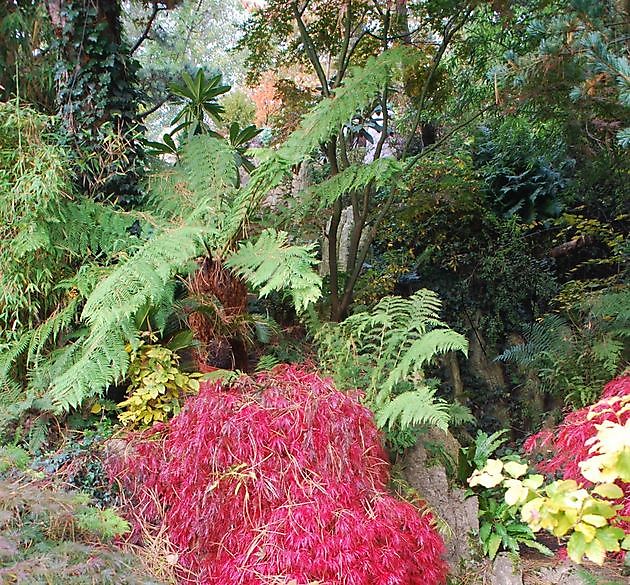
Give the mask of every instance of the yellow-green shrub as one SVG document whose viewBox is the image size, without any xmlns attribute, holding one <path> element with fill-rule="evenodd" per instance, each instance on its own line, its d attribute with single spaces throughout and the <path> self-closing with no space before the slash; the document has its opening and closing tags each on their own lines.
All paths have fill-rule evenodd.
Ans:
<svg viewBox="0 0 630 585">
<path fill-rule="evenodd" d="M 166 420 L 179 412 L 182 401 L 186 394 L 196 393 L 199 389 L 199 379 L 203 374 L 182 372 L 179 368 L 179 357 L 175 352 L 164 346 L 142 343 L 137 349 L 131 350 L 131 361 L 128 373 L 130 384 L 128 388 L 129 397 L 118 405 L 123 409 L 118 418 L 126 425 L 145 426 Z"/>
<path fill-rule="evenodd" d="M 624 492 L 615 482 L 628 482 L 630 478 L 630 420 L 623 425 L 607 421 L 597 427 L 597 434 L 591 442 L 593 456 L 581 463 L 580 468 L 585 478 L 595 484 L 592 488 L 586 489 L 573 479 L 557 480 L 545 485 L 545 478 L 539 474 L 526 475 L 527 466 L 513 461 L 505 462 L 495 459 L 489 459 L 483 469 L 475 471 L 468 481 L 471 486 L 479 485 L 489 488 L 500 486 L 506 489 L 504 498 L 507 505 L 520 508 L 521 518 L 535 533 L 543 529 L 560 538 L 568 537 L 567 550 L 569 557 L 580 564 L 585 556 L 594 563 L 603 564 L 607 552 L 617 552 L 630 549 L 630 535 L 625 534 L 623 529 L 615 525 L 622 507 L 614 502 L 624 496 Z"/>
</svg>

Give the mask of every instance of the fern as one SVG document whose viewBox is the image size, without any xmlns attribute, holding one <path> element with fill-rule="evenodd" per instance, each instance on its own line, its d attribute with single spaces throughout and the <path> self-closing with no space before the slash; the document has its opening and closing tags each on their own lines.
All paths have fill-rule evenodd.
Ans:
<svg viewBox="0 0 630 585">
<path fill-rule="evenodd" d="M 147 242 L 139 252 L 113 270 L 108 277 L 97 285 L 86 301 L 81 317 L 90 326 L 90 333 L 84 340 L 77 342 L 79 349 L 75 362 L 66 372 L 54 380 L 49 393 L 51 400 L 58 410 L 67 410 L 78 405 L 84 398 L 100 393 L 110 384 L 124 376 L 129 363 L 128 353 L 124 350 L 127 343 L 136 343 L 138 334 L 134 322 L 135 314 L 147 305 L 159 305 L 169 282 L 178 272 L 184 270 L 199 253 L 203 231 L 199 228 L 186 226 L 175 230 L 168 231 Z"/>
<path fill-rule="evenodd" d="M 402 172 L 403 166 L 396 160 L 392 158 L 380 158 L 369 164 L 353 164 L 327 180 L 312 188 L 311 195 L 318 203 L 320 210 L 331 205 L 339 198 L 348 193 L 361 190 L 372 183 L 377 189 L 390 185 L 397 176 Z"/>
<path fill-rule="evenodd" d="M 448 328 L 439 318 L 441 303 L 436 293 L 423 288 L 408 299 L 397 297 L 384 297 L 371 312 L 353 315 L 340 324 L 324 326 L 317 334 L 320 348 L 319 354 L 322 364 L 335 374 L 338 382 L 343 386 L 366 386 L 368 404 L 375 410 L 379 424 L 387 423 L 391 426 L 400 419 L 402 429 L 421 421 L 443 426 L 448 423 L 448 405 L 434 399 L 435 391 L 426 384 L 423 368 L 438 355 L 450 351 L 467 351 L 467 343 L 464 337 Z"/>
<path fill-rule="evenodd" d="M 76 318 L 81 300 L 78 296 L 73 299 L 64 307 L 54 313 L 35 330 L 29 344 L 27 358 L 27 364 L 35 366 L 41 357 L 42 353 L 47 344 L 56 342 L 61 332 L 67 329 Z"/>
<path fill-rule="evenodd" d="M 227 257 L 227 265 L 251 282 L 264 296 L 275 290 L 289 290 L 299 312 L 320 296 L 321 279 L 313 270 L 313 246 L 287 246 L 286 234 L 268 231 L 262 233 L 255 246 L 247 241 L 234 254 L 230 242 L 242 232 L 244 224 L 255 208 L 252 199 L 263 197 L 268 186 L 278 180 L 270 168 L 255 171 L 247 187 L 236 190 L 233 157 L 217 140 L 209 137 L 200 137 L 187 145 L 182 156 L 182 164 L 176 173 L 170 173 L 166 183 L 160 183 L 160 190 L 169 184 L 180 193 L 202 193 L 201 200 L 197 206 L 182 213 L 179 220 L 183 225 L 177 228 L 164 230 L 118 259 L 118 264 L 107 271 L 102 279 L 88 294 L 80 317 L 88 329 L 83 338 L 75 342 L 72 352 L 60 354 L 56 359 L 66 359 L 66 370 L 60 373 L 58 368 L 41 364 L 41 382 L 50 376 L 50 386 L 45 395 L 58 411 L 67 411 L 88 397 L 102 393 L 107 386 L 121 380 L 126 372 L 129 362 L 126 346 L 137 342 L 139 322 L 150 308 L 164 320 L 172 301 L 174 278 L 196 268 L 195 257 L 208 252 L 220 258 Z M 217 157 L 221 172 L 210 163 Z M 158 194 L 153 197 L 155 202 L 164 195 Z M 222 180 L 216 172 L 227 174 Z"/>
<path fill-rule="evenodd" d="M 163 313 L 169 302 L 175 277 L 187 274 L 201 253 L 225 261 L 264 295 L 276 290 L 289 290 L 298 311 L 302 311 L 321 295 L 321 281 L 312 268 L 315 262 L 313 246 L 289 246 L 284 233 L 267 231 L 258 237 L 256 250 L 250 241 L 236 248 L 260 202 L 291 172 L 292 166 L 308 157 L 363 109 L 370 106 L 401 65 L 416 60 L 417 52 L 407 47 L 397 47 L 367 61 L 365 67 L 354 69 L 332 98 L 325 99 L 309 113 L 284 145 L 260 163 L 245 186 L 240 186 L 234 151 L 223 141 L 207 136 L 192 138 L 183 150 L 179 165 L 153 183 L 152 206 L 155 214 L 128 214 L 99 203 L 74 199 L 63 151 L 44 134 L 45 120 L 33 113 L 23 117 L 17 107 L 0 107 L 0 134 L 8 148 L 0 164 L 0 215 L 5 227 L 0 234 L 0 288 L 1 322 L 16 324 L 14 334 L 1 340 L 7 348 L 0 357 L 0 384 L 13 392 L 18 361 L 26 359 L 30 368 L 27 379 L 20 373 L 27 395 L 53 404 L 56 411 L 66 411 L 124 377 L 128 364 L 126 345 L 138 339 L 138 319 L 150 309 Z M 357 167 L 347 172 L 323 197 L 331 198 L 336 190 L 355 189 L 370 182 L 380 185 L 399 171 L 394 161 L 382 161 L 363 169 Z M 57 348 L 61 333 L 75 326 L 74 342 Z M 68 300 L 73 286 L 79 291 L 80 300 Z M 21 130 L 28 130 L 29 140 L 22 141 Z M 24 281 L 29 282 L 29 292 L 24 294 Z"/>
<path fill-rule="evenodd" d="M 422 367 L 426 365 L 438 355 L 453 351 L 467 352 L 467 341 L 462 335 L 447 328 L 440 328 L 425 332 L 420 332 L 421 336 L 408 346 L 408 340 L 402 337 L 392 336 L 392 342 L 399 340 L 404 350 L 399 356 L 396 365 L 391 371 L 377 397 L 377 403 L 394 390 L 396 384 L 422 371 Z"/>
<path fill-rule="evenodd" d="M 333 97 L 322 100 L 305 115 L 300 126 L 287 140 L 281 150 L 295 164 L 299 162 L 331 137 L 339 132 L 344 124 L 349 123 L 353 116 L 371 103 L 381 92 L 401 65 L 414 63 L 420 54 L 415 50 L 403 45 L 388 50 L 375 57 L 370 57 L 363 67 L 352 69 L 341 87 L 337 88 Z"/>
<path fill-rule="evenodd" d="M 529 331 L 526 335 L 526 342 L 509 347 L 495 359 L 499 361 L 510 362 L 522 367 L 526 367 L 540 363 L 543 356 L 556 354 L 564 350 L 564 344 L 571 334 L 566 320 L 557 315 L 547 315 L 541 320 L 532 324 Z"/>
<path fill-rule="evenodd" d="M 237 252 L 225 264 L 250 282 L 254 287 L 259 289 L 259 293 L 263 298 L 272 292 L 289 288 L 297 313 L 302 312 L 310 304 L 321 296 L 321 277 L 311 269 L 316 262 L 312 254 L 314 245 L 302 246 L 287 246 L 287 233 L 268 229 L 261 234 L 255 243 L 249 241 L 242 244 Z"/>
<path fill-rule="evenodd" d="M 435 398 L 435 388 L 425 386 L 414 390 L 401 393 L 376 412 L 376 419 L 379 426 L 383 427 L 387 425 L 390 429 L 398 422 L 403 429 L 416 425 L 425 424 L 436 426 L 441 429 L 447 430 L 449 422 L 449 405 L 444 401 Z"/>
<path fill-rule="evenodd" d="M 455 402 L 449 405 L 448 415 L 449 417 L 449 424 L 452 426 L 459 426 L 467 424 L 472 424 L 476 422 L 476 419 L 468 407 L 457 402 Z"/>
</svg>

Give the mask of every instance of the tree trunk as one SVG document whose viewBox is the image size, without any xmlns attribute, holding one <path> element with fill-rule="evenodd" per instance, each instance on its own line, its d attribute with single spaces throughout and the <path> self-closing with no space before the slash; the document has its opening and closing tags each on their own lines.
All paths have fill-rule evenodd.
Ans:
<svg viewBox="0 0 630 585">
<path fill-rule="evenodd" d="M 116 0 L 47 0 L 46 4 L 56 38 L 57 62 L 57 104 L 61 119 L 80 160 L 90 159 L 90 170 L 79 169 L 81 186 L 86 193 L 97 198 L 115 198 L 117 202 L 124 204 L 137 195 L 135 164 L 141 151 L 135 137 L 142 130 L 137 121 L 137 112 L 141 97 L 136 88 L 137 63 L 129 58 L 129 51 L 122 34 L 120 1 Z"/>
</svg>

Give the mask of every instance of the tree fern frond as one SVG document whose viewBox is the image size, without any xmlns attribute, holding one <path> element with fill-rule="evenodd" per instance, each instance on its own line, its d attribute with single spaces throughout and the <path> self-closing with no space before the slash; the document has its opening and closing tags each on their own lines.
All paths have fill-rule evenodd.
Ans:
<svg viewBox="0 0 630 585">
<path fill-rule="evenodd" d="M 127 370 L 129 363 L 129 354 L 126 350 L 127 339 L 123 337 L 121 326 L 113 322 L 109 328 L 100 327 L 91 331 L 88 338 L 79 343 L 79 350 L 74 359 L 74 363 L 64 372 L 55 378 L 47 394 L 47 398 L 51 401 L 57 412 L 65 412 L 80 405 L 86 398 L 101 394 L 106 387 L 120 378 Z"/>
<path fill-rule="evenodd" d="M 58 410 L 66 410 L 79 404 L 86 398 L 101 393 L 104 388 L 125 374 L 128 364 L 128 354 L 125 349 L 126 343 L 135 341 L 138 334 L 133 321 L 137 312 L 148 305 L 159 306 L 163 298 L 165 290 L 176 273 L 187 270 L 192 260 L 198 255 L 201 246 L 202 228 L 184 227 L 165 232 L 145 244 L 142 249 L 126 261 L 121 263 L 102 281 L 96 286 L 86 301 L 81 317 L 89 326 L 89 335 L 83 340 L 76 343 L 78 348 L 72 365 L 63 373 L 54 379 L 48 394 L 50 399 Z"/>
<path fill-rule="evenodd" d="M 403 45 L 388 50 L 375 57 L 371 57 L 364 66 L 352 69 L 342 85 L 335 90 L 334 96 L 321 101 L 305 115 L 298 129 L 291 134 L 281 149 L 294 163 L 298 163 L 332 136 L 337 134 L 344 124 L 348 124 L 355 114 L 370 105 L 391 79 L 397 69 L 403 64 L 411 64 L 419 58 L 419 52 Z"/>
<path fill-rule="evenodd" d="M 186 226 L 167 231 L 150 240 L 133 256 L 120 264 L 102 281 L 98 284 L 86 301 L 81 317 L 92 327 L 97 328 L 130 317 L 146 304 L 158 304 L 162 298 L 165 286 L 176 273 L 190 266 L 190 262 L 199 254 L 204 233 L 202 228 Z"/>
<path fill-rule="evenodd" d="M 312 267 L 317 262 L 313 254 L 314 245 L 300 246 L 291 246 L 287 244 L 287 233 L 268 229 L 261 234 L 255 243 L 248 241 L 241 245 L 238 252 L 226 261 L 226 265 L 239 275 L 243 277 L 259 290 L 259 294 L 264 297 L 273 291 L 288 290 L 292 297 L 297 313 L 301 312 L 309 305 L 321 296 L 321 279 Z"/>
<path fill-rule="evenodd" d="M 339 198 L 348 193 L 361 190 L 372 183 L 377 189 L 390 185 L 401 172 L 403 167 L 400 162 L 392 158 L 380 158 L 369 164 L 353 164 L 324 182 L 317 185 L 311 189 L 309 194 L 318 204 L 320 210 L 331 205 Z"/>
<path fill-rule="evenodd" d="M 82 299 L 78 296 L 70 300 L 67 305 L 54 313 L 35 330 L 29 344 L 27 356 L 27 364 L 31 366 L 36 366 L 36 362 L 40 359 L 42 351 L 48 343 L 55 343 L 60 333 L 67 328 L 76 319 L 80 304 Z"/>
<path fill-rule="evenodd" d="M 381 427 L 387 426 L 391 427 L 398 422 L 402 428 L 422 424 L 432 425 L 447 431 L 449 419 L 449 405 L 445 402 L 435 398 L 435 389 L 425 386 L 411 391 L 401 393 L 376 412 L 376 422 Z"/>
<path fill-rule="evenodd" d="M 246 225 L 252 212 L 259 206 L 271 190 L 279 185 L 286 176 L 291 173 L 292 163 L 288 158 L 279 152 L 274 152 L 254 170 L 247 185 L 238 191 L 231 206 L 223 229 L 217 242 L 217 248 L 224 250 L 228 249 L 239 236 Z"/>
</svg>

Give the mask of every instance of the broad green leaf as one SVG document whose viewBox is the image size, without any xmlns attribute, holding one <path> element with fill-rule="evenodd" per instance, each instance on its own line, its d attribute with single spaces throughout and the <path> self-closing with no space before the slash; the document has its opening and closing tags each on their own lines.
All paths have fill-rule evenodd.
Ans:
<svg viewBox="0 0 630 585">
<path fill-rule="evenodd" d="M 499 534 L 493 533 L 490 537 L 487 545 L 488 551 L 488 555 L 491 560 L 494 559 L 496 555 L 501 544 L 502 539 Z"/>
<path fill-rule="evenodd" d="M 618 552 L 620 549 L 620 542 L 624 537 L 624 532 L 621 528 L 610 526 L 605 527 L 597 530 L 596 538 L 600 541 L 606 550 L 610 552 Z"/>
</svg>

